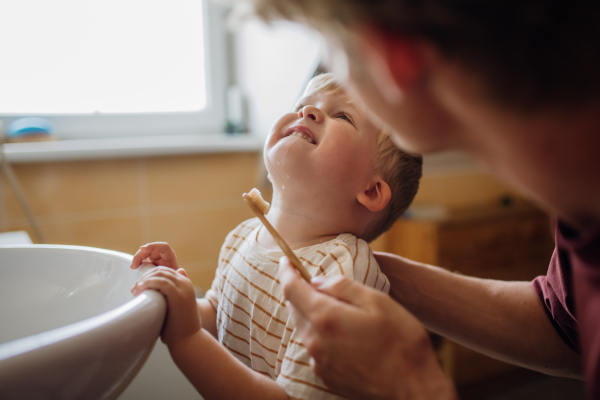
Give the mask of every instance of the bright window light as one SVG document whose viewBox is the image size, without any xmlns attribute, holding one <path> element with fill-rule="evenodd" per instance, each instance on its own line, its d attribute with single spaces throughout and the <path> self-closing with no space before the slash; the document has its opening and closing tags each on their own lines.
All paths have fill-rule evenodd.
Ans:
<svg viewBox="0 0 600 400">
<path fill-rule="evenodd" d="M 0 29 L 0 47 L 2 54 L 0 65 L 0 115 L 102 114 L 191 112 L 203 110 L 207 104 L 202 0 L 19 0 L 3 2 Z"/>
</svg>

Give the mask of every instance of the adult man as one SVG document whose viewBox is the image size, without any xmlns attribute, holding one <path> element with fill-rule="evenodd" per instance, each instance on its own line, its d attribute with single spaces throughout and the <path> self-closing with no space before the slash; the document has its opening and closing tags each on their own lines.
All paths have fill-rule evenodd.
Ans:
<svg viewBox="0 0 600 400">
<path fill-rule="evenodd" d="M 585 375 L 591 397 L 600 400 L 600 156 L 600 55 L 599 4 L 589 1 L 380 0 L 254 0 L 257 13 L 266 19 L 281 17 L 306 23 L 322 31 L 330 46 L 334 65 L 345 64 L 349 85 L 381 120 L 393 129 L 399 146 L 422 153 L 454 148 L 468 152 L 485 168 L 530 196 L 557 218 L 557 246 L 547 275 L 531 282 L 503 282 L 470 278 L 382 253 L 377 258 L 392 284 L 391 295 L 398 303 L 347 280 L 315 281 L 312 288 L 295 275 L 284 258 L 279 272 L 292 313 L 313 359 L 312 366 L 330 387 L 351 397 L 430 399 L 456 399 L 456 390 L 437 364 L 421 323 L 430 329 L 493 357 L 551 374 L 574 377 Z"/>
</svg>

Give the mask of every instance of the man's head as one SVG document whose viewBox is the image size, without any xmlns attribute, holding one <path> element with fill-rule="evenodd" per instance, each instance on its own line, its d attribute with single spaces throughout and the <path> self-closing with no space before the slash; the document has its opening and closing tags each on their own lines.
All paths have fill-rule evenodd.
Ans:
<svg viewBox="0 0 600 400">
<path fill-rule="evenodd" d="M 421 174 L 422 161 L 420 156 L 412 156 L 398 149 L 392 142 L 389 135 L 371 121 L 367 112 L 350 98 L 335 80 L 332 74 L 323 74 L 312 79 L 293 112 L 285 115 L 277 121 L 265 146 L 265 162 L 274 186 L 274 199 L 279 199 L 282 206 L 294 208 L 287 212 L 307 213 L 313 218 L 330 221 L 337 233 L 351 232 L 369 242 L 391 227 L 407 208 L 416 194 Z"/>
<path fill-rule="evenodd" d="M 258 15 L 267 20 L 282 18 L 307 23 L 328 36 L 334 36 L 342 42 L 353 41 L 348 33 L 365 26 L 376 27 L 379 33 L 409 40 L 415 39 L 431 43 L 443 56 L 455 61 L 484 82 L 489 97 L 504 105 L 529 110 L 548 104 L 571 105 L 598 98 L 600 91 L 600 53 L 598 46 L 600 39 L 600 25 L 598 21 L 600 3 L 586 0 L 556 1 L 524 0 L 491 1 L 469 0 L 457 1 L 431 0 L 252 0 Z"/>
<path fill-rule="evenodd" d="M 585 0 L 563 1 L 515 0 L 505 1 L 385 0 L 252 0 L 259 16 L 267 20 L 282 18 L 307 23 L 322 32 L 329 45 L 330 62 L 338 76 L 347 71 L 349 91 L 395 132 L 398 144 L 413 152 L 424 153 L 450 149 L 465 150 L 479 157 L 483 151 L 474 147 L 481 145 L 482 128 L 474 126 L 474 114 L 484 115 L 475 106 L 483 105 L 520 115 L 527 115 L 543 110 L 576 108 L 583 104 L 600 100 L 600 28 L 596 20 L 600 10 L 600 3 Z M 336 70 L 336 64 L 348 66 Z M 465 99 L 473 104 L 460 104 Z"/>
<path fill-rule="evenodd" d="M 392 130 L 394 140 L 405 149 L 419 154 L 445 150 L 462 150 L 468 153 L 485 168 L 565 220 L 579 226 L 600 218 L 600 191 L 594 171 L 600 170 L 600 141 L 597 133 L 600 128 L 600 30 L 600 2 L 584 0 L 560 1 L 523 0 L 484 1 L 474 0 L 252 0 L 258 15 L 267 20 L 283 18 L 311 25 L 323 33 L 328 45 L 334 71 L 347 71 L 348 90 Z"/>
</svg>

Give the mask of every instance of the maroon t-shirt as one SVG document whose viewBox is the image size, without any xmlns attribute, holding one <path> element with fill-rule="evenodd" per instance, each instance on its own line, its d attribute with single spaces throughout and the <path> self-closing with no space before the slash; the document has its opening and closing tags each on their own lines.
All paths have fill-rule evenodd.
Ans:
<svg viewBox="0 0 600 400">
<path fill-rule="evenodd" d="M 600 225 L 580 233 L 574 231 L 559 222 L 556 226 L 556 247 L 551 259 L 547 275 L 538 277 L 532 281 L 532 286 L 550 320 L 558 333 L 572 349 L 582 354 L 588 391 L 592 399 L 600 400 Z"/>
</svg>

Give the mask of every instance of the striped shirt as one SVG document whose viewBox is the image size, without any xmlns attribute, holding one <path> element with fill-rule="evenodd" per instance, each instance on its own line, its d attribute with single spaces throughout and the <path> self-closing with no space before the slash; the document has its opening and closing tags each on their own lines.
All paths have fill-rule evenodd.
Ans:
<svg viewBox="0 0 600 400">
<path fill-rule="evenodd" d="M 309 356 L 299 334 L 285 306 L 282 287 L 278 279 L 278 260 L 284 254 L 280 251 L 267 250 L 257 243 L 256 238 L 262 223 L 255 217 L 241 224 L 228 235 L 221 250 L 215 279 L 206 296 L 217 312 L 217 329 L 219 342 L 248 367 L 275 380 L 292 399 L 335 399 L 340 397 L 331 392 L 319 377 L 314 374 L 309 364 Z M 334 239 L 320 244 L 299 249 L 294 251 L 312 276 L 319 275 L 331 276 L 342 275 L 387 293 L 390 286 L 388 279 L 381 271 L 367 243 L 351 234 L 341 234 Z"/>
</svg>

